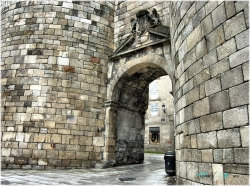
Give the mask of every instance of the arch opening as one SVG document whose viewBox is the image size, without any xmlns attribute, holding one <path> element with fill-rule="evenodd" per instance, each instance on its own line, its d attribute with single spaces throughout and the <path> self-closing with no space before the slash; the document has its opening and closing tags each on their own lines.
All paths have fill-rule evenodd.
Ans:
<svg viewBox="0 0 250 186">
<path fill-rule="evenodd" d="M 111 98 L 112 102 L 109 102 L 108 106 L 106 106 L 106 140 L 105 149 L 104 160 L 115 160 L 112 164 L 119 165 L 130 164 L 143 163 L 144 159 L 144 150 L 145 122 L 145 115 L 148 108 L 149 86 L 150 83 L 161 76 L 168 75 L 166 71 L 160 66 L 153 63 L 147 62 L 145 63 L 141 63 L 133 66 L 124 72 L 120 77 L 113 89 Z"/>
</svg>

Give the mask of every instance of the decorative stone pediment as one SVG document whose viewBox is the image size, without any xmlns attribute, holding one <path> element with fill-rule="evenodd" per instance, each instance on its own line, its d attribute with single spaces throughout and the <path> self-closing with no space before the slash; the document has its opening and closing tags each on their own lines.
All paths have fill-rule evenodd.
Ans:
<svg viewBox="0 0 250 186">
<path fill-rule="evenodd" d="M 131 18 L 131 26 L 132 30 L 130 34 L 122 44 L 110 55 L 109 54 L 110 59 L 114 59 L 120 56 L 122 56 L 143 48 L 161 43 L 170 40 L 170 28 L 161 24 L 159 17 L 159 15 L 155 9 L 153 9 L 151 14 L 146 10 L 140 10 L 136 15 L 136 20 L 135 18 Z"/>
</svg>

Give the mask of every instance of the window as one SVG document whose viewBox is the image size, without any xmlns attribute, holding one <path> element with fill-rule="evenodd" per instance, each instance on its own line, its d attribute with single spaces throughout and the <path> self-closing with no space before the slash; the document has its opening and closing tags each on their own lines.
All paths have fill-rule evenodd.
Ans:
<svg viewBox="0 0 250 186">
<path fill-rule="evenodd" d="M 164 123 L 165 122 L 165 118 L 161 118 L 161 122 Z"/>
<path fill-rule="evenodd" d="M 158 103 L 151 103 L 150 108 L 150 115 L 153 116 L 157 116 L 158 114 Z"/>
<path fill-rule="evenodd" d="M 155 81 L 151 83 L 150 83 L 149 87 L 149 91 L 150 99 L 157 99 L 158 97 L 158 83 L 159 82 Z"/>
<path fill-rule="evenodd" d="M 149 130 L 150 134 L 149 132 L 150 136 L 149 137 L 150 141 L 148 141 L 152 144 L 153 143 L 160 143 L 160 128 L 158 127 L 150 127 Z"/>
</svg>

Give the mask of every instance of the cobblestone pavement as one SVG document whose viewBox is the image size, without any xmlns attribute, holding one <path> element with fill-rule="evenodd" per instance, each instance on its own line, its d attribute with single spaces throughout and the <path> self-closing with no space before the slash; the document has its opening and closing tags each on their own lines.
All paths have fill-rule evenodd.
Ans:
<svg viewBox="0 0 250 186">
<path fill-rule="evenodd" d="M 12 170 L 2 170 L 1 175 L 1 184 L 4 185 L 175 185 L 175 177 L 170 177 L 165 173 L 164 156 L 163 154 L 150 154 L 146 153 L 145 156 L 145 160 L 143 164 L 129 165 L 125 166 L 121 166 L 105 169 L 85 169 L 51 170 L 22 170 L 18 169 Z M 130 181 L 120 181 L 124 179 Z"/>
</svg>

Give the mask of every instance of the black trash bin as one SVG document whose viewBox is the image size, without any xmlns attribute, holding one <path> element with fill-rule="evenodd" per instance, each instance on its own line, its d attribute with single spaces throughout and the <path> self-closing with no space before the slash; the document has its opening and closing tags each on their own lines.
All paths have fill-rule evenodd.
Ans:
<svg viewBox="0 0 250 186">
<path fill-rule="evenodd" d="M 167 151 L 164 156 L 165 164 L 165 171 L 168 175 L 173 176 L 175 175 L 175 151 Z"/>
</svg>

